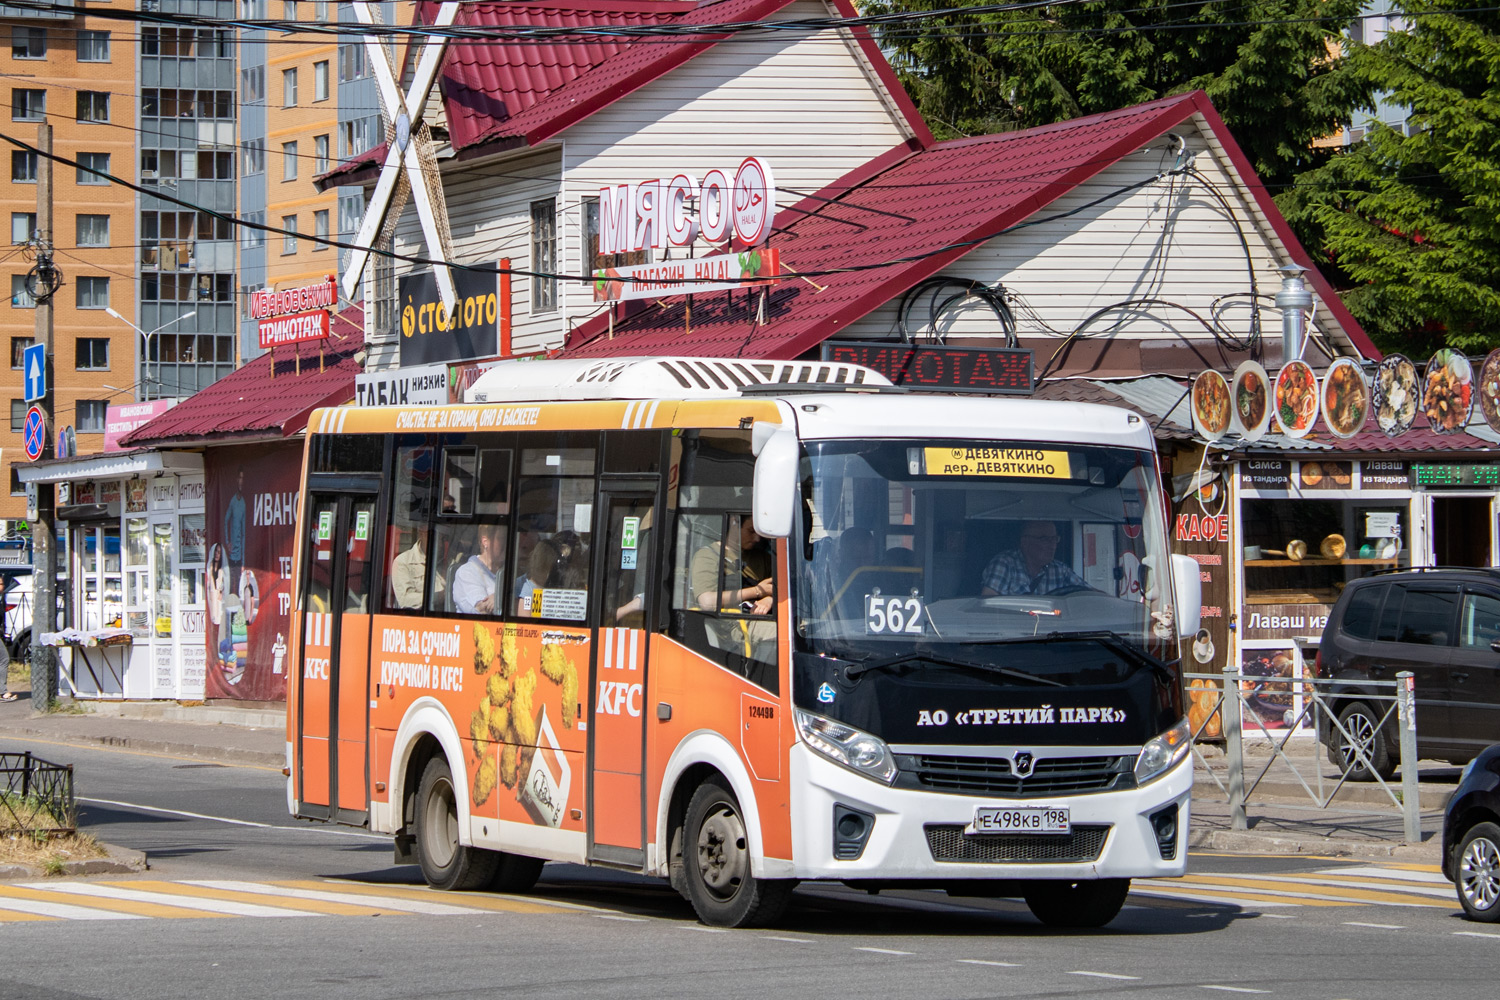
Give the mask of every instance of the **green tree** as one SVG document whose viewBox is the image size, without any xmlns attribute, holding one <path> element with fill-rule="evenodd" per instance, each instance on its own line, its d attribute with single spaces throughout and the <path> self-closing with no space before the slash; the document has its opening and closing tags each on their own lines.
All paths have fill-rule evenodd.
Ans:
<svg viewBox="0 0 1500 1000">
<path fill-rule="evenodd" d="M 1359 83 L 1344 73 L 1331 45 L 1357 14 L 1363 0 L 1201 0 L 1136 0 L 1129 2 L 1088 1 L 980 15 L 959 13 L 878 28 L 880 42 L 933 130 L 943 138 L 1032 127 L 1198 89 L 1206 91 L 1263 180 L 1280 185 L 1327 157 L 1312 141 L 1335 133 L 1364 95 Z M 958 6 L 953 0 L 864 0 L 866 14 L 942 10 Z"/>
<path fill-rule="evenodd" d="M 1372 123 L 1365 140 L 1297 179 L 1297 185 L 1282 198 L 1284 208 L 1308 237 L 1322 246 L 1332 265 L 1355 283 L 1342 298 L 1383 350 L 1402 350 L 1419 356 L 1444 343 L 1474 353 L 1500 346 L 1500 15 L 1487 0 L 1406 0 L 1407 29 L 1388 34 L 1374 46 L 1356 47 L 1347 59 L 1350 68 L 1390 102 L 1410 110 L 1405 130 Z"/>
</svg>

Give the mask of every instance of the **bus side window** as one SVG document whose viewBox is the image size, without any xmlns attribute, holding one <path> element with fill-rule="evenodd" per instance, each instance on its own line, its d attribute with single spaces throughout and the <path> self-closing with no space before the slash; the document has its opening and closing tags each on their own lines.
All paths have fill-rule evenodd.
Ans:
<svg viewBox="0 0 1500 1000">
<path fill-rule="evenodd" d="M 436 454 L 436 448 L 429 444 L 411 446 L 398 445 L 395 451 L 395 485 L 391 506 L 391 518 L 385 550 L 388 561 L 385 577 L 387 583 L 384 604 L 385 611 L 421 610 L 431 551 L 430 525 Z"/>
<path fill-rule="evenodd" d="M 515 529 L 510 576 L 502 584 L 508 616 L 524 620 L 540 619 L 581 622 L 586 620 L 591 583 L 594 500 L 597 487 L 596 466 L 598 435 L 592 432 L 521 435 L 515 495 Z"/>
<path fill-rule="evenodd" d="M 778 690 L 774 571 L 774 544 L 755 534 L 748 512 L 754 463 L 747 432 L 687 432 L 682 435 L 672 571 L 670 635 L 696 652 L 775 694 Z"/>
</svg>

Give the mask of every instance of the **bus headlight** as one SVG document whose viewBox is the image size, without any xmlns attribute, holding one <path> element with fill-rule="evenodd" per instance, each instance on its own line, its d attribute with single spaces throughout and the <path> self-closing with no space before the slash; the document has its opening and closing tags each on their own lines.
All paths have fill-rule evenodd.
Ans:
<svg viewBox="0 0 1500 1000">
<path fill-rule="evenodd" d="M 1178 764 L 1190 751 L 1192 735 L 1188 720 L 1184 719 L 1144 745 L 1136 763 L 1134 772 L 1137 785 L 1143 785 L 1160 776 Z"/>
<path fill-rule="evenodd" d="M 839 722 L 794 708 L 794 715 L 800 737 L 813 750 L 840 765 L 889 784 L 895 779 L 897 772 L 895 760 L 886 743 L 879 738 Z"/>
</svg>

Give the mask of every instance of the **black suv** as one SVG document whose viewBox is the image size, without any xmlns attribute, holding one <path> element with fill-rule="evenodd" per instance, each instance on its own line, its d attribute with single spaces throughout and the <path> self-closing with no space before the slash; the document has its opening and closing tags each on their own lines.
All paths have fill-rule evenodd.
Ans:
<svg viewBox="0 0 1500 1000">
<path fill-rule="evenodd" d="M 1368 700 L 1369 694 L 1391 694 L 1393 689 L 1368 686 L 1370 680 L 1393 681 L 1400 670 L 1414 673 L 1419 757 L 1461 764 L 1473 759 L 1485 748 L 1500 741 L 1500 569 L 1436 568 L 1377 574 L 1351 582 L 1340 596 L 1323 631 L 1317 660 L 1319 676 L 1349 681 L 1326 694 L 1347 732 L 1366 747 L 1374 771 L 1389 778 L 1400 756 L 1395 711 L 1379 726 L 1392 702 Z M 1371 769 L 1356 761 L 1352 748 L 1324 716 L 1319 723 L 1319 736 L 1334 763 L 1353 764 L 1350 775 L 1353 780 L 1373 780 Z"/>
</svg>

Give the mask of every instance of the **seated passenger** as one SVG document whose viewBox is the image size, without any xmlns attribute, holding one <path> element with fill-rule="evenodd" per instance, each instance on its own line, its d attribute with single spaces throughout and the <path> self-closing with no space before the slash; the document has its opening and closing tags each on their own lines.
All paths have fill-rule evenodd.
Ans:
<svg viewBox="0 0 1500 1000">
<path fill-rule="evenodd" d="M 516 585 L 517 614 L 531 616 L 533 595 L 539 589 L 545 589 L 556 567 L 559 557 L 558 547 L 549 539 L 540 539 L 533 542 L 526 557 L 525 570 Z"/>
<path fill-rule="evenodd" d="M 479 531 L 479 550 L 458 568 L 453 577 L 453 598 L 455 609 L 459 614 L 495 614 L 496 575 L 503 561 L 503 529 L 496 525 L 481 525 Z"/>
<path fill-rule="evenodd" d="M 1086 587 L 1084 580 L 1066 564 L 1054 558 L 1060 538 L 1056 524 L 1049 521 L 1028 521 L 1022 523 L 1018 548 L 998 553 L 983 570 L 980 596 L 1042 595 L 1070 587 Z"/>
</svg>

